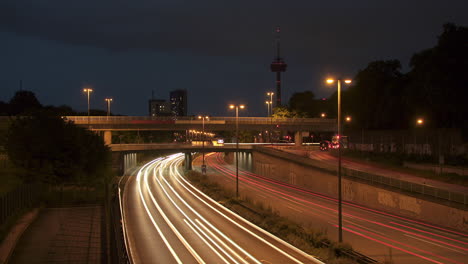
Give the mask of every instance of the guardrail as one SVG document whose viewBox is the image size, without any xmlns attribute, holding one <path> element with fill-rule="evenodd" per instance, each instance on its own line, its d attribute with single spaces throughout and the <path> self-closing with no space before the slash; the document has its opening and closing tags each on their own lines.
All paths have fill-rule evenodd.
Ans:
<svg viewBox="0 0 468 264">
<path fill-rule="evenodd" d="M 384 176 L 372 174 L 347 168 L 342 168 L 343 176 L 348 177 L 354 178 L 373 184 L 377 184 L 399 189 L 407 192 L 414 193 L 433 198 L 440 199 L 459 204 L 463 205 L 466 208 L 468 204 L 468 194 L 464 193 L 457 192 L 421 184 Z"/>
<path fill-rule="evenodd" d="M 435 199 L 443 202 L 447 202 L 456 207 L 463 207 L 465 210 L 468 206 L 468 193 L 464 193 L 425 185 L 424 184 L 416 183 L 394 178 L 365 172 L 342 167 L 342 175 L 348 178 L 352 178 L 374 186 L 382 186 L 403 191 L 409 193 L 416 194 L 431 199 Z M 331 166 L 319 161 L 313 160 L 307 157 L 294 155 L 296 157 L 290 158 L 293 154 L 279 150 L 266 148 L 256 147 L 255 150 L 281 158 L 329 172 L 333 173 L 337 173 L 337 166 Z"/>
</svg>

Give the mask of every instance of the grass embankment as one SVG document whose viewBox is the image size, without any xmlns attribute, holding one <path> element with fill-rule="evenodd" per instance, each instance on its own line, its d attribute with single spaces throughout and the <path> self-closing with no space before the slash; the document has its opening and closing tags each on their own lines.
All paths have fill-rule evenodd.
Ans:
<svg viewBox="0 0 468 264">
<path fill-rule="evenodd" d="M 256 203 L 249 200 L 242 200 L 233 198 L 236 194 L 223 188 L 215 182 L 211 181 L 207 176 L 195 171 L 189 171 L 186 175 L 189 180 L 200 190 L 232 211 L 267 231 L 311 255 L 315 256 L 325 262 L 332 264 L 338 264 L 359 263 L 349 257 L 344 256 L 352 249 L 349 244 L 333 242 L 327 238 L 326 231 L 316 230 L 305 228 L 284 217 L 282 217 L 270 207 L 266 207 L 261 203 Z"/>
<path fill-rule="evenodd" d="M 468 176 L 465 176 L 453 173 L 443 173 L 441 174 L 430 171 L 409 168 L 403 167 L 403 162 L 406 161 L 405 157 L 392 153 L 371 153 L 347 150 L 343 152 L 343 156 L 348 159 L 353 160 L 358 162 L 373 163 L 376 165 L 399 172 L 411 174 L 416 176 L 448 183 L 460 185 L 468 187 Z M 413 159 L 409 159 L 408 162 L 417 162 L 417 160 Z M 333 152 L 333 156 L 338 154 Z"/>
</svg>

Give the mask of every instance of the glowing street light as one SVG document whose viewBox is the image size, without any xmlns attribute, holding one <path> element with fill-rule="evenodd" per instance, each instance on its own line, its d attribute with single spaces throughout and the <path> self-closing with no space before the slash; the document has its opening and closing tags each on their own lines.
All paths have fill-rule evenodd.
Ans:
<svg viewBox="0 0 468 264">
<path fill-rule="evenodd" d="M 422 126 L 424 123 L 424 119 L 420 118 L 419 117 L 416 121 L 416 123 L 418 126 Z"/>
<path fill-rule="evenodd" d="M 107 103 L 107 116 L 110 116 L 110 108 L 111 102 L 114 100 L 111 98 L 105 98 L 105 100 Z"/>
<path fill-rule="evenodd" d="M 203 116 L 199 115 L 198 118 L 202 120 L 202 173 L 204 174 L 206 173 L 205 156 L 205 149 L 204 151 L 205 145 L 205 128 L 204 123 L 205 125 L 205 120 L 208 120 L 209 122 L 209 117 L 207 116 Z"/>
<path fill-rule="evenodd" d="M 321 118 L 325 118 L 326 117 L 326 113 L 321 113 Z"/>
<path fill-rule="evenodd" d="M 346 116 L 345 119 L 345 121 L 349 123 L 349 121 L 350 123 L 352 119 L 351 116 Z"/>
<path fill-rule="evenodd" d="M 233 104 L 229 105 L 230 110 L 231 109 L 235 109 L 236 111 L 236 195 L 237 199 L 239 196 L 239 192 L 238 188 L 239 182 L 238 167 L 239 151 L 239 147 L 238 120 L 238 115 L 239 109 L 244 109 L 245 107 L 246 106 L 242 104 L 240 105 L 236 105 Z"/>
<path fill-rule="evenodd" d="M 338 140 L 338 215 L 339 237 L 339 242 L 343 242 L 342 233 L 342 187 L 341 164 L 341 150 L 342 148 L 341 141 L 342 140 L 341 133 L 341 82 L 343 81 L 347 84 L 353 82 L 349 79 L 341 80 L 343 79 L 328 79 L 325 81 L 329 84 L 333 84 L 336 80 L 337 84 L 338 115 L 337 119 L 338 124 L 338 136 L 337 134 Z"/>
<path fill-rule="evenodd" d="M 270 98 L 269 102 L 270 101 L 271 104 L 272 102 L 272 98 L 274 94 L 274 92 L 267 92 L 267 96 L 271 97 Z"/>
</svg>

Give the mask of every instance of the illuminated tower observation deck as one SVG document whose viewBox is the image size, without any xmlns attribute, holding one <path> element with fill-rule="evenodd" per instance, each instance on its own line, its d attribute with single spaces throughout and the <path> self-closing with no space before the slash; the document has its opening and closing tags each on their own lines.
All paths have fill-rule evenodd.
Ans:
<svg viewBox="0 0 468 264">
<path fill-rule="evenodd" d="M 281 57 L 280 54 L 280 27 L 277 27 L 275 32 L 276 32 L 275 42 L 276 50 L 276 55 L 270 67 L 272 72 L 276 72 L 276 107 L 282 106 L 281 105 L 281 72 L 285 72 L 287 67 L 287 65 Z"/>
</svg>

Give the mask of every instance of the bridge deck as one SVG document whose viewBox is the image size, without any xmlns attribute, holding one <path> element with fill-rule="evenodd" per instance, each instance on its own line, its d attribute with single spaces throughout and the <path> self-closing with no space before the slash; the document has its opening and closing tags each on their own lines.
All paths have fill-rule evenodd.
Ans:
<svg viewBox="0 0 468 264">
<path fill-rule="evenodd" d="M 194 117 L 182 117 L 175 120 L 171 118 L 140 116 L 92 116 L 88 118 L 87 116 L 67 116 L 63 118 L 73 121 L 76 125 L 87 126 L 93 130 L 160 130 L 178 130 L 201 129 L 202 125 L 202 120 L 195 119 Z M 308 131 L 331 132 L 336 131 L 336 119 L 308 118 L 280 118 L 258 117 L 239 117 L 238 121 L 239 129 L 244 130 L 267 130 L 271 129 L 287 131 Z M 236 117 L 211 117 L 209 121 L 205 121 L 205 129 L 210 131 L 231 130 L 235 130 L 236 126 Z"/>
</svg>

